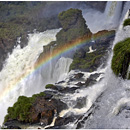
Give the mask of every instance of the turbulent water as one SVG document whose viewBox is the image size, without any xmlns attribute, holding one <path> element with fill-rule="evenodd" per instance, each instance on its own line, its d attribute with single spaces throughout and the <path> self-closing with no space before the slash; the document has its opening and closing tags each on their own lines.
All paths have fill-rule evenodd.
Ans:
<svg viewBox="0 0 130 130">
<path fill-rule="evenodd" d="M 98 31 L 106 29 L 106 30 L 115 29 L 117 28 L 120 22 L 121 13 L 123 4 L 124 3 L 120 1 L 116 2 L 118 1 L 113 2 L 115 1 L 111 1 L 107 2 L 106 8 L 104 12 L 105 13 L 102 13 L 98 11 L 91 9 L 87 9 L 83 11 L 84 17 L 86 20 L 86 22 L 91 31 L 94 33 L 98 32 Z M 126 12 L 127 10 L 128 12 L 129 6 L 129 2 L 126 2 L 125 6 L 122 13 L 122 18 L 123 18 Z"/>
<path fill-rule="evenodd" d="M 96 128 L 100 129 L 105 128 L 130 128 L 129 121 L 130 123 L 130 81 L 121 79 L 122 78 L 117 78 L 113 73 L 111 69 L 111 65 L 112 55 L 114 54 L 111 53 L 108 60 L 106 67 L 104 69 L 100 69 L 100 68 L 96 71 L 91 73 L 87 73 L 85 74 L 89 77 L 91 74 L 95 73 L 104 73 L 102 76 L 103 78 L 104 79 L 88 88 L 77 90 L 78 91 L 74 94 L 67 94 L 65 98 L 63 99 L 67 102 L 68 101 L 70 108 L 62 113 L 62 115 L 69 114 L 69 113 L 80 114 L 84 114 L 84 116 L 79 120 L 75 122 L 71 123 L 67 125 L 67 128 L 76 128 L 79 122 L 80 122 L 81 126 L 81 128 Z M 113 43 L 113 47 L 117 42 L 121 41 L 130 36 L 130 26 L 124 27 L 123 29 L 122 23 L 123 22 L 121 22 L 118 30 L 117 30 L 115 39 Z M 80 97 L 81 99 L 85 98 L 84 106 L 83 107 L 79 109 L 74 107 Z M 92 115 L 89 117 L 88 116 L 91 110 Z M 114 15 L 119 15 L 116 11 Z M 127 18 L 129 14 L 126 14 L 125 18 Z M 121 7 L 120 3 L 116 5 Z M 128 8 L 126 9 L 125 7 L 125 12 L 127 12 Z M 86 120 L 82 120 L 87 116 Z"/>
<path fill-rule="evenodd" d="M 64 56 L 59 57 L 50 61 L 47 66 L 42 67 L 38 70 L 34 72 L 34 65 L 39 55 L 42 51 L 43 45 L 47 45 L 50 41 L 56 40 L 55 36 L 60 29 L 46 31 L 42 33 L 38 33 L 30 34 L 28 38 L 28 45 L 22 49 L 18 45 L 9 56 L 5 63 L 4 67 L 0 73 L 0 123 L 1 125 L 7 112 L 7 108 L 13 104 L 17 99 L 21 95 L 31 96 L 32 94 L 40 92 L 44 90 L 44 86 L 48 83 L 55 83 L 59 81 L 65 80 L 66 81 L 60 85 L 65 86 L 74 87 L 77 81 L 69 81 L 70 77 L 79 72 L 80 71 L 72 71 L 68 74 L 70 64 L 72 63 L 72 59 L 68 58 Z M 99 73 L 103 73 L 97 79 L 97 83 L 90 87 L 82 89 L 78 89 L 73 95 L 69 93 L 64 95 L 61 99 L 62 101 L 66 102 L 69 107 L 67 110 L 63 110 L 60 114 L 60 116 L 68 115 L 72 114 L 79 115 L 84 114 L 84 117 L 86 117 L 91 109 L 92 113 L 91 116 L 82 124 L 82 128 L 130 128 L 129 122 L 130 120 L 130 112 L 127 110 L 130 109 L 130 85 L 129 87 L 130 81 L 125 80 L 115 77 L 111 69 L 111 65 L 112 53 L 111 53 L 108 60 L 107 64 L 105 68 L 98 68 L 95 72 L 89 73 L 84 71 L 83 83 L 92 74 Z M 122 2 L 108 2 L 104 13 L 99 12 L 91 9 L 88 11 L 84 10 L 83 13 L 87 23 L 92 32 L 96 32 L 100 30 L 107 29 L 117 29 L 118 25 L 122 24 L 121 21 L 129 8 L 130 2 L 126 2 L 122 12 Z M 124 39 L 130 36 L 130 27 L 125 27 L 123 30 L 122 26 L 116 31 L 116 36 L 114 41 L 113 46 L 119 41 Z M 76 128 L 79 121 L 68 124 L 66 127 L 69 128 Z M 75 107 L 78 101 L 82 100 L 83 104 L 79 107 Z M 89 54 L 96 50 L 94 50 L 90 47 Z M 100 81 L 101 77 L 103 79 Z"/>
<path fill-rule="evenodd" d="M 91 119 L 87 120 L 86 125 L 85 123 L 84 128 L 130 128 L 129 121 L 130 123 L 130 110 L 129 112 L 130 104 L 130 92 L 129 94 L 130 86 L 130 81 L 125 80 L 115 77 L 111 69 L 111 62 L 112 56 L 111 54 L 109 61 L 108 59 L 108 64 L 103 81 L 101 81 L 101 83 L 97 84 L 97 89 L 99 89 L 100 84 L 102 84 L 106 89 L 102 94 L 98 101 L 94 103 L 97 107 L 98 105 L 98 109 L 95 109 L 93 114 L 92 115 Z M 116 36 L 114 42 L 114 46 L 117 42 L 121 41 L 130 36 L 130 27 L 125 27 L 124 29 L 120 30 L 117 31 Z"/>
<path fill-rule="evenodd" d="M 0 120 L 0 124 L 2 124 L 5 115 L 8 107 L 12 105 L 17 99 L 20 95 L 32 96 L 32 94 L 40 92 L 44 90 L 44 86 L 48 83 L 54 83 L 58 81 L 61 77 L 64 77 L 69 70 L 69 65 L 71 64 L 72 60 L 73 59 L 61 57 L 55 64 L 51 62 L 50 61 L 50 66 L 44 66 L 45 71 L 41 73 L 41 69 L 43 70 L 42 66 L 39 70 L 38 70 L 34 72 L 34 64 L 36 61 L 39 55 L 43 50 L 43 45 L 46 45 L 52 41 L 56 40 L 55 36 L 60 29 L 54 29 L 56 30 L 51 30 L 40 33 L 29 34 L 28 41 L 28 45 L 22 49 L 21 49 L 19 45 L 13 50 L 12 54 L 9 54 L 9 58 L 7 59 L 5 64 L 4 67 L 0 73 Z M 64 62 L 64 65 L 61 65 L 62 62 Z"/>
</svg>

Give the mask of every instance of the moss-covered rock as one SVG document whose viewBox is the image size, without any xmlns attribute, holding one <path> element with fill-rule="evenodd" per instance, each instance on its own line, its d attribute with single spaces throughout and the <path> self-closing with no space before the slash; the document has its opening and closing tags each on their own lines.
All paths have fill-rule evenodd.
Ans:
<svg viewBox="0 0 130 130">
<path fill-rule="evenodd" d="M 36 100 L 37 97 L 43 97 L 46 95 L 42 92 L 38 94 L 34 94 L 32 97 L 20 96 L 17 101 L 13 106 L 14 107 L 9 107 L 8 109 L 8 113 L 5 117 L 4 123 L 5 122 L 9 120 L 17 119 L 17 120 L 25 122 L 29 122 L 30 120 L 29 116 L 30 114 L 30 110 L 33 105 L 33 104 Z"/>
<path fill-rule="evenodd" d="M 47 84 L 45 87 L 47 89 L 55 89 L 55 85 L 51 84 Z"/>
<path fill-rule="evenodd" d="M 115 31 L 110 31 L 104 30 L 102 31 L 97 32 L 99 33 L 93 34 L 93 38 L 94 42 L 87 44 L 80 49 L 78 50 L 77 51 L 74 55 L 73 61 L 71 65 L 70 66 L 70 70 L 81 70 L 91 72 L 95 70 L 100 66 L 102 62 L 105 64 L 106 58 L 103 57 L 107 56 L 107 51 L 110 45 L 110 43 L 113 39 L 115 35 Z M 93 52 L 91 53 L 87 53 L 89 52 L 89 47 L 92 46 L 92 49 L 96 51 Z"/>
<path fill-rule="evenodd" d="M 42 92 L 38 94 L 35 94 L 31 97 L 21 96 L 19 97 L 16 103 L 14 103 L 13 107 L 9 107 L 8 109 L 8 113 L 5 117 L 4 122 L 5 125 L 10 126 L 14 120 L 19 122 L 20 124 L 23 123 L 26 125 L 28 123 L 42 123 L 43 126 L 49 125 L 52 121 L 54 117 L 54 114 L 59 114 L 63 109 L 67 109 L 67 105 L 61 101 L 59 100 L 61 99 L 55 99 L 51 97 L 54 97 L 46 92 Z M 18 123 L 17 125 L 19 126 Z"/>
<path fill-rule="evenodd" d="M 123 26 L 127 26 L 130 25 L 130 18 L 129 18 L 125 20 L 123 24 Z"/>
<path fill-rule="evenodd" d="M 87 51 L 84 57 L 79 57 L 80 50 L 77 51 L 74 55 L 73 61 L 71 65 L 70 66 L 70 70 L 79 70 L 92 72 L 93 71 L 98 67 L 99 67 L 99 66 L 101 62 L 101 57 L 103 57 L 104 53 L 105 53 L 104 48 L 101 48 L 97 50 L 92 53 L 87 53 Z"/>
<path fill-rule="evenodd" d="M 63 44 L 76 39 L 88 34 L 89 35 L 91 35 L 91 33 L 89 29 L 88 30 L 86 23 L 85 25 L 85 21 L 82 15 L 82 11 L 77 9 L 72 9 L 72 8 L 66 11 L 61 12 L 58 16 L 58 17 L 63 29 L 58 33 L 56 37 L 57 39 L 57 44 Z"/>
<path fill-rule="evenodd" d="M 130 38 L 129 38 L 125 39 L 126 40 L 120 42 L 115 45 L 113 52 L 114 54 L 112 59 L 112 63 L 111 67 L 113 71 L 115 74 L 115 75 L 120 76 L 125 79 L 126 77 L 127 79 L 127 71 L 129 66 L 130 60 Z"/>
<path fill-rule="evenodd" d="M 50 53 L 50 49 L 51 51 L 52 56 L 54 51 L 55 53 L 58 49 L 62 48 L 63 50 L 66 46 L 66 49 L 70 44 L 78 39 L 79 40 L 85 38 L 83 37 L 90 39 L 91 41 L 91 38 L 92 34 L 88 28 L 82 15 L 82 11 L 78 9 L 71 9 L 73 8 L 70 9 L 66 11 L 61 12 L 58 16 L 60 24 L 61 24 L 62 28 L 57 34 L 56 37 L 56 41 L 52 41 L 51 43 L 46 46 L 44 46 L 44 52 L 41 53 L 38 59 L 38 63 L 43 57 L 44 59 L 45 55 L 49 55 Z M 65 46 L 64 47 L 64 48 L 61 47 Z M 52 49 L 53 47 L 53 51 Z"/>
</svg>

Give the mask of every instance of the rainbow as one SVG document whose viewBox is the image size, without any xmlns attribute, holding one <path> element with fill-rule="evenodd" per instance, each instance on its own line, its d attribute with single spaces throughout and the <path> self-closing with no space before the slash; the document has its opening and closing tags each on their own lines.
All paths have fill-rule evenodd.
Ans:
<svg viewBox="0 0 130 130">
<path fill-rule="evenodd" d="M 19 83 L 30 75 L 37 70 L 42 66 L 47 65 L 48 62 L 49 64 L 49 61 L 64 53 L 66 53 L 70 51 L 75 47 L 78 47 L 87 43 L 91 41 L 91 35 L 86 35 L 84 36 L 79 38 L 63 45 L 62 46 L 58 46 L 57 48 L 53 50 L 51 56 L 50 53 L 45 53 L 43 57 L 38 60 L 38 61 L 35 65 L 33 70 L 32 71 L 22 75 L 17 78 L 11 83 L 8 83 L 11 85 L 5 86 L 5 87 L 3 91 L 1 92 L 0 93 L 0 102 L 4 96 L 5 96 L 19 84 Z M 115 34 L 115 31 L 101 31 L 93 35 L 94 40 L 96 40 L 102 38 L 102 39 L 107 37 L 112 36 Z"/>
</svg>

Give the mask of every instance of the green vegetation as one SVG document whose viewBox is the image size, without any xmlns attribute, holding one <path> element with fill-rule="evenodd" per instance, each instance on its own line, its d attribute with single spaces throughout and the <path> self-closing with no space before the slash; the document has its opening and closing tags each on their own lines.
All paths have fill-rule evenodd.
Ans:
<svg viewBox="0 0 130 130">
<path fill-rule="evenodd" d="M 72 9 L 72 8 L 66 11 L 62 11 L 64 12 L 59 13 L 58 18 L 60 23 L 62 27 L 62 29 L 57 33 L 56 38 L 57 40 L 52 42 L 46 46 L 44 48 L 44 52 L 41 53 L 38 60 L 43 59 L 41 58 L 45 56 L 43 55 L 47 52 L 49 53 L 52 46 L 53 46 L 53 50 L 57 50 L 59 48 L 63 46 L 61 45 L 66 45 L 75 40 L 80 39 L 80 38 L 85 36 L 91 39 L 91 36 L 92 34 L 87 26 L 85 21 L 82 15 L 82 11 L 78 9 Z M 52 53 L 53 55 L 53 52 Z"/>
<path fill-rule="evenodd" d="M 113 51 L 114 51 L 113 60 L 112 58 L 112 63 L 111 67 L 116 76 L 120 75 L 124 78 L 126 78 L 128 66 L 129 66 L 130 58 L 130 38 L 129 38 L 125 39 L 126 40 L 120 42 L 116 44 Z"/>
<path fill-rule="evenodd" d="M 56 37 L 57 39 L 57 44 L 64 44 L 81 37 L 87 34 L 90 34 L 91 36 L 91 33 L 89 29 L 88 29 L 84 19 L 82 15 L 82 11 L 77 9 L 72 9 L 72 8 L 66 11 L 62 11 L 64 12 L 59 13 L 58 17 L 63 29 L 58 33 Z"/>
<path fill-rule="evenodd" d="M 82 57 L 78 55 L 80 55 L 80 51 L 77 51 L 74 56 L 72 64 L 70 66 L 70 70 L 80 69 L 81 70 L 85 70 L 90 72 L 95 70 L 99 65 L 100 64 L 101 56 L 102 58 L 105 53 L 103 46 L 102 48 L 101 48 L 97 50 L 92 53 L 86 53 L 89 51 L 84 51 L 86 52 L 84 56 Z M 87 47 L 86 50 L 88 50 Z"/>
<path fill-rule="evenodd" d="M 65 30 L 69 28 L 70 24 L 71 25 L 73 26 L 75 23 L 77 19 L 77 17 L 82 15 L 82 11 L 77 9 L 72 9 L 72 8 L 66 11 L 62 11 L 64 12 L 59 13 L 58 17 L 63 28 L 64 30 L 65 28 Z"/>
<path fill-rule="evenodd" d="M 52 84 L 47 84 L 45 87 L 46 89 L 54 87 L 54 85 Z"/>
<path fill-rule="evenodd" d="M 6 1 L 4 2 L 0 2 L 0 39 L 3 39 L 6 43 L 4 44 L 10 43 L 10 40 L 15 40 L 12 42 L 16 42 L 16 38 L 19 37 L 20 37 L 28 33 L 28 31 L 32 32 L 35 28 L 36 29 L 39 31 L 43 31 L 47 29 L 48 28 L 55 28 L 59 26 L 58 21 L 58 20 L 57 16 L 48 17 L 42 16 L 41 15 L 42 10 L 44 9 L 49 2 L 29 2 L 25 1 L 13 2 Z"/>
<path fill-rule="evenodd" d="M 14 107 L 9 107 L 8 109 L 8 113 L 5 117 L 4 122 L 6 122 L 11 119 L 16 119 L 20 121 L 27 122 L 31 121 L 30 120 L 29 116 L 30 114 L 30 110 L 33 104 L 36 100 L 37 97 L 42 97 L 46 95 L 44 94 L 46 93 L 42 92 L 38 94 L 34 94 L 32 97 L 20 96 L 17 101 L 13 106 Z"/>
<path fill-rule="evenodd" d="M 123 24 L 123 26 L 127 26 L 130 25 L 130 18 L 129 18 L 125 20 Z"/>
</svg>

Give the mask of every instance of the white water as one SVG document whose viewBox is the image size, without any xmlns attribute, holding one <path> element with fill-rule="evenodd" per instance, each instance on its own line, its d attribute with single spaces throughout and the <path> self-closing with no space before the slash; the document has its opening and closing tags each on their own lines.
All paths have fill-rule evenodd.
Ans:
<svg viewBox="0 0 130 130">
<path fill-rule="evenodd" d="M 71 64 L 72 60 L 69 58 L 65 58 L 63 57 L 58 60 L 57 63 L 50 64 L 50 66 L 46 66 L 34 72 L 34 64 L 36 61 L 39 55 L 43 50 L 43 47 L 52 41 L 56 40 L 55 36 L 60 29 L 54 29 L 56 30 L 52 30 L 46 31 L 42 33 L 38 33 L 30 34 L 29 37 L 28 41 L 29 41 L 27 46 L 22 49 L 21 49 L 19 45 L 13 50 L 12 54 L 10 54 L 8 59 L 7 59 L 5 64 L 4 67 L 0 73 L 0 124 L 2 124 L 4 119 L 5 114 L 7 113 L 7 109 L 8 107 L 13 105 L 13 104 L 17 99 L 20 95 L 32 96 L 32 94 L 44 91 L 44 86 L 48 83 L 54 83 L 58 81 L 60 77 L 61 76 L 65 76 L 69 70 L 69 65 Z M 44 68 L 45 70 L 46 71 L 42 72 L 41 72 Z M 21 79 L 22 81 L 19 80 Z"/>
<path fill-rule="evenodd" d="M 121 118 L 111 117 L 118 114 L 119 110 L 124 104 L 128 104 L 130 99 L 129 95 L 126 90 L 130 89 L 129 87 L 130 81 L 124 81 L 115 77 L 112 72 L 110 67 L 112 54 L 108 61 L 108 66 L 104 69 L 99 69 L 92 73 L 101 73 L 101 72 L 105 73 L 104 78 L 102 81 L 88 88 L 84 89 L 77 90 L 77 92 L 73 94 L 66 94 L 62 99 L 70 106 L 69 109 L 61 112 L 59 116 L 63 116 L 68 112 L 76 114 L 81 114 L 85 113 L 90 109 L 102 92 L 104 92 L 104 96 L 100 104 L 101 110 L 97 112 L 91 120 L 87 122 L 84 128 L 110 128 L 109 125 L 114 126 L 111 128 L 116 128 L 116 126 L 120 128 L 124 128 L 129 127 L 127 122 L 121 120 Z M 55 35 L 60 30 L 52 30 L 42 33 L 38 33 L 31 35 L 30 34 L 28 46 L 22 49 L 16 47 L 13 52 L 9 57 L 3 69 L 0 74 L 0 92 L 5 92 L 4 88 L 9 87 L 14 84 L 13 83 L 17 82 L 17 77 L 23 73 L 27 73 L 32 72 L 34 64 L 38 56 L 42 50 L 42 46 L 48 44 L 50 41 L 55 40 Z M 6 109 L 14 103 L 19 95 L 25 95 L 30 96 L 33 94 L 44 90 L 44 85 L 47 83 L 54 83 L 61 80 L 65 79 L 66 76 L 69 69 L 69 65 L 71 64 L 72 60 L 68 58 L 61 57 L 61 58 L 54 61 L 50 61 L 48 68 L 42 68 L 38 71 L 31 75 L 26 79 L 22 82 L 17 85 L 12 91 L 7 92 L 7 95 L 3 96 L 0 101 L 0 124 L 2 124 L 4 117 L 6 113 Z M 87 22 L 92 32 L 97 32 L 98 30 L 115 28 L 119 25 L 112 24 L 118 22 L 120 15 L 120 8 L 122 4 L 121 2 L 108 2 L 105 13 L 101 13 L 96 11 L 87 12 L 86 16 Z M 117 32 L 114 44 L 123 39 L 130 36 L 130 28 L 126 26 L 125 30 L 120 30 Z M 83 108 L 72 108 L 76 103 L 76 99 L 86 97 L 86 102 Z M 85 73 L 86 77 L 85 78 L 89 77 L 91 73 Z M 121 123 L 120 121 L 122 121 L 122 126 L 123 127 L 118 126 Z M 108 10 L 110 7 L 110 11 Z M 9 89 L 11 88 L 7 88 L 7 90 Z M 96 80 L 99 81 L 99 79 Z M 73 82 L 72 85 L 73 87 Z M 117 118 L 117 123 L 116 121 Z"/>
<path fill-rule="evenodd" d="M 94 104 L 99 107 L 98 108 L 98 109 L 93 110 L 94 112 L 90 119 L 87 120 L 83 127 L 84 128 L 94 128 L 99 129 L 106 128 L 130 128 L 130 123 L 129 125 L 130 119 L 130 92 L 129 94 L 130 86 L 130 81 L 125 80 L 125 81 L 121 79 L 116 77 L 113 73 L 111 69 L 111 65 L 112 55 L 114 54 L 110 54 L 106 68 L 105 67 L 104 72 L 101 68 L 94 73 L 99 73 L 99 70 L 105 74 L 99 78 L 104 77 L 104 79 L 94 85 L 91 86 L 85 89 L 81 89 L 77 90 L 74 94 L 66 94 L 63 100 L 67 102 L 69 109 L 65 110 L 63 110 L 60 114 L 61 118 L 62 117 L 71 113 L 76 114 L 74 115 L 84 114 L 84 117 L 88 115 L 87 110 L 95 108 L 91 108 Z M 120 26 L 117 32 L 116 31 L 116 36 L 114 41 L 113 46 L 118 42 L 123 40 L 128 37 L 130 37 L 130 26 L 123 28 L 123 26 Z M 112 12 L 112 16 L 110 18 L 111 23 L 112 21 L 117 22 L 115 21 L 119 20 L 120 11 L 121 3 L 115 4 L 117 3 L 113 3 L 109 16 Z M 81 100 L 84 96 L 86 98 L 86 102 L 82 108 L 75 108 L 78 99 L 81 98 Z M 74 122 L 67 125 L 67 128 L 76 128 L 76 126 L 75 122 Z M 101 26 L 98 29 L 93 27 L 96 30 L 98 30 L 105 27 Z M 100 101 L 96 101 L 97 99 L 101 94 Z M 91 74 L 86 73 L 87 77 Z M 113 11 L 115 6 L 116 7 L 115 12 Z M 110 9 L 110 6 L 109 1 L 107 7 L 108 5 Z M 115 18 L 114 14 L 118 16 Z M 120 25 L 124 22 L 121 21 Z M 125 15 L 125 19 L 127 18 Z M 99 81 L 99 79 L 96 80 Z M 108 6 L 106 9 L 107 10 Z"/>
<path fill-rule="evenodd" d="M 122 2 L 118 1 L 110 1 L 108 2 L 107 3 L 106 8 L 104 13 L 102 13 L 96 10 L 91 9 L 87 9 L 83 11 L 84 17 L 88 26 L 93 33 L 95 33 L 101 30 L 109 30 L 117 28 L 119 24 L 121 12 L 122 6 Z"/>
</svg>

